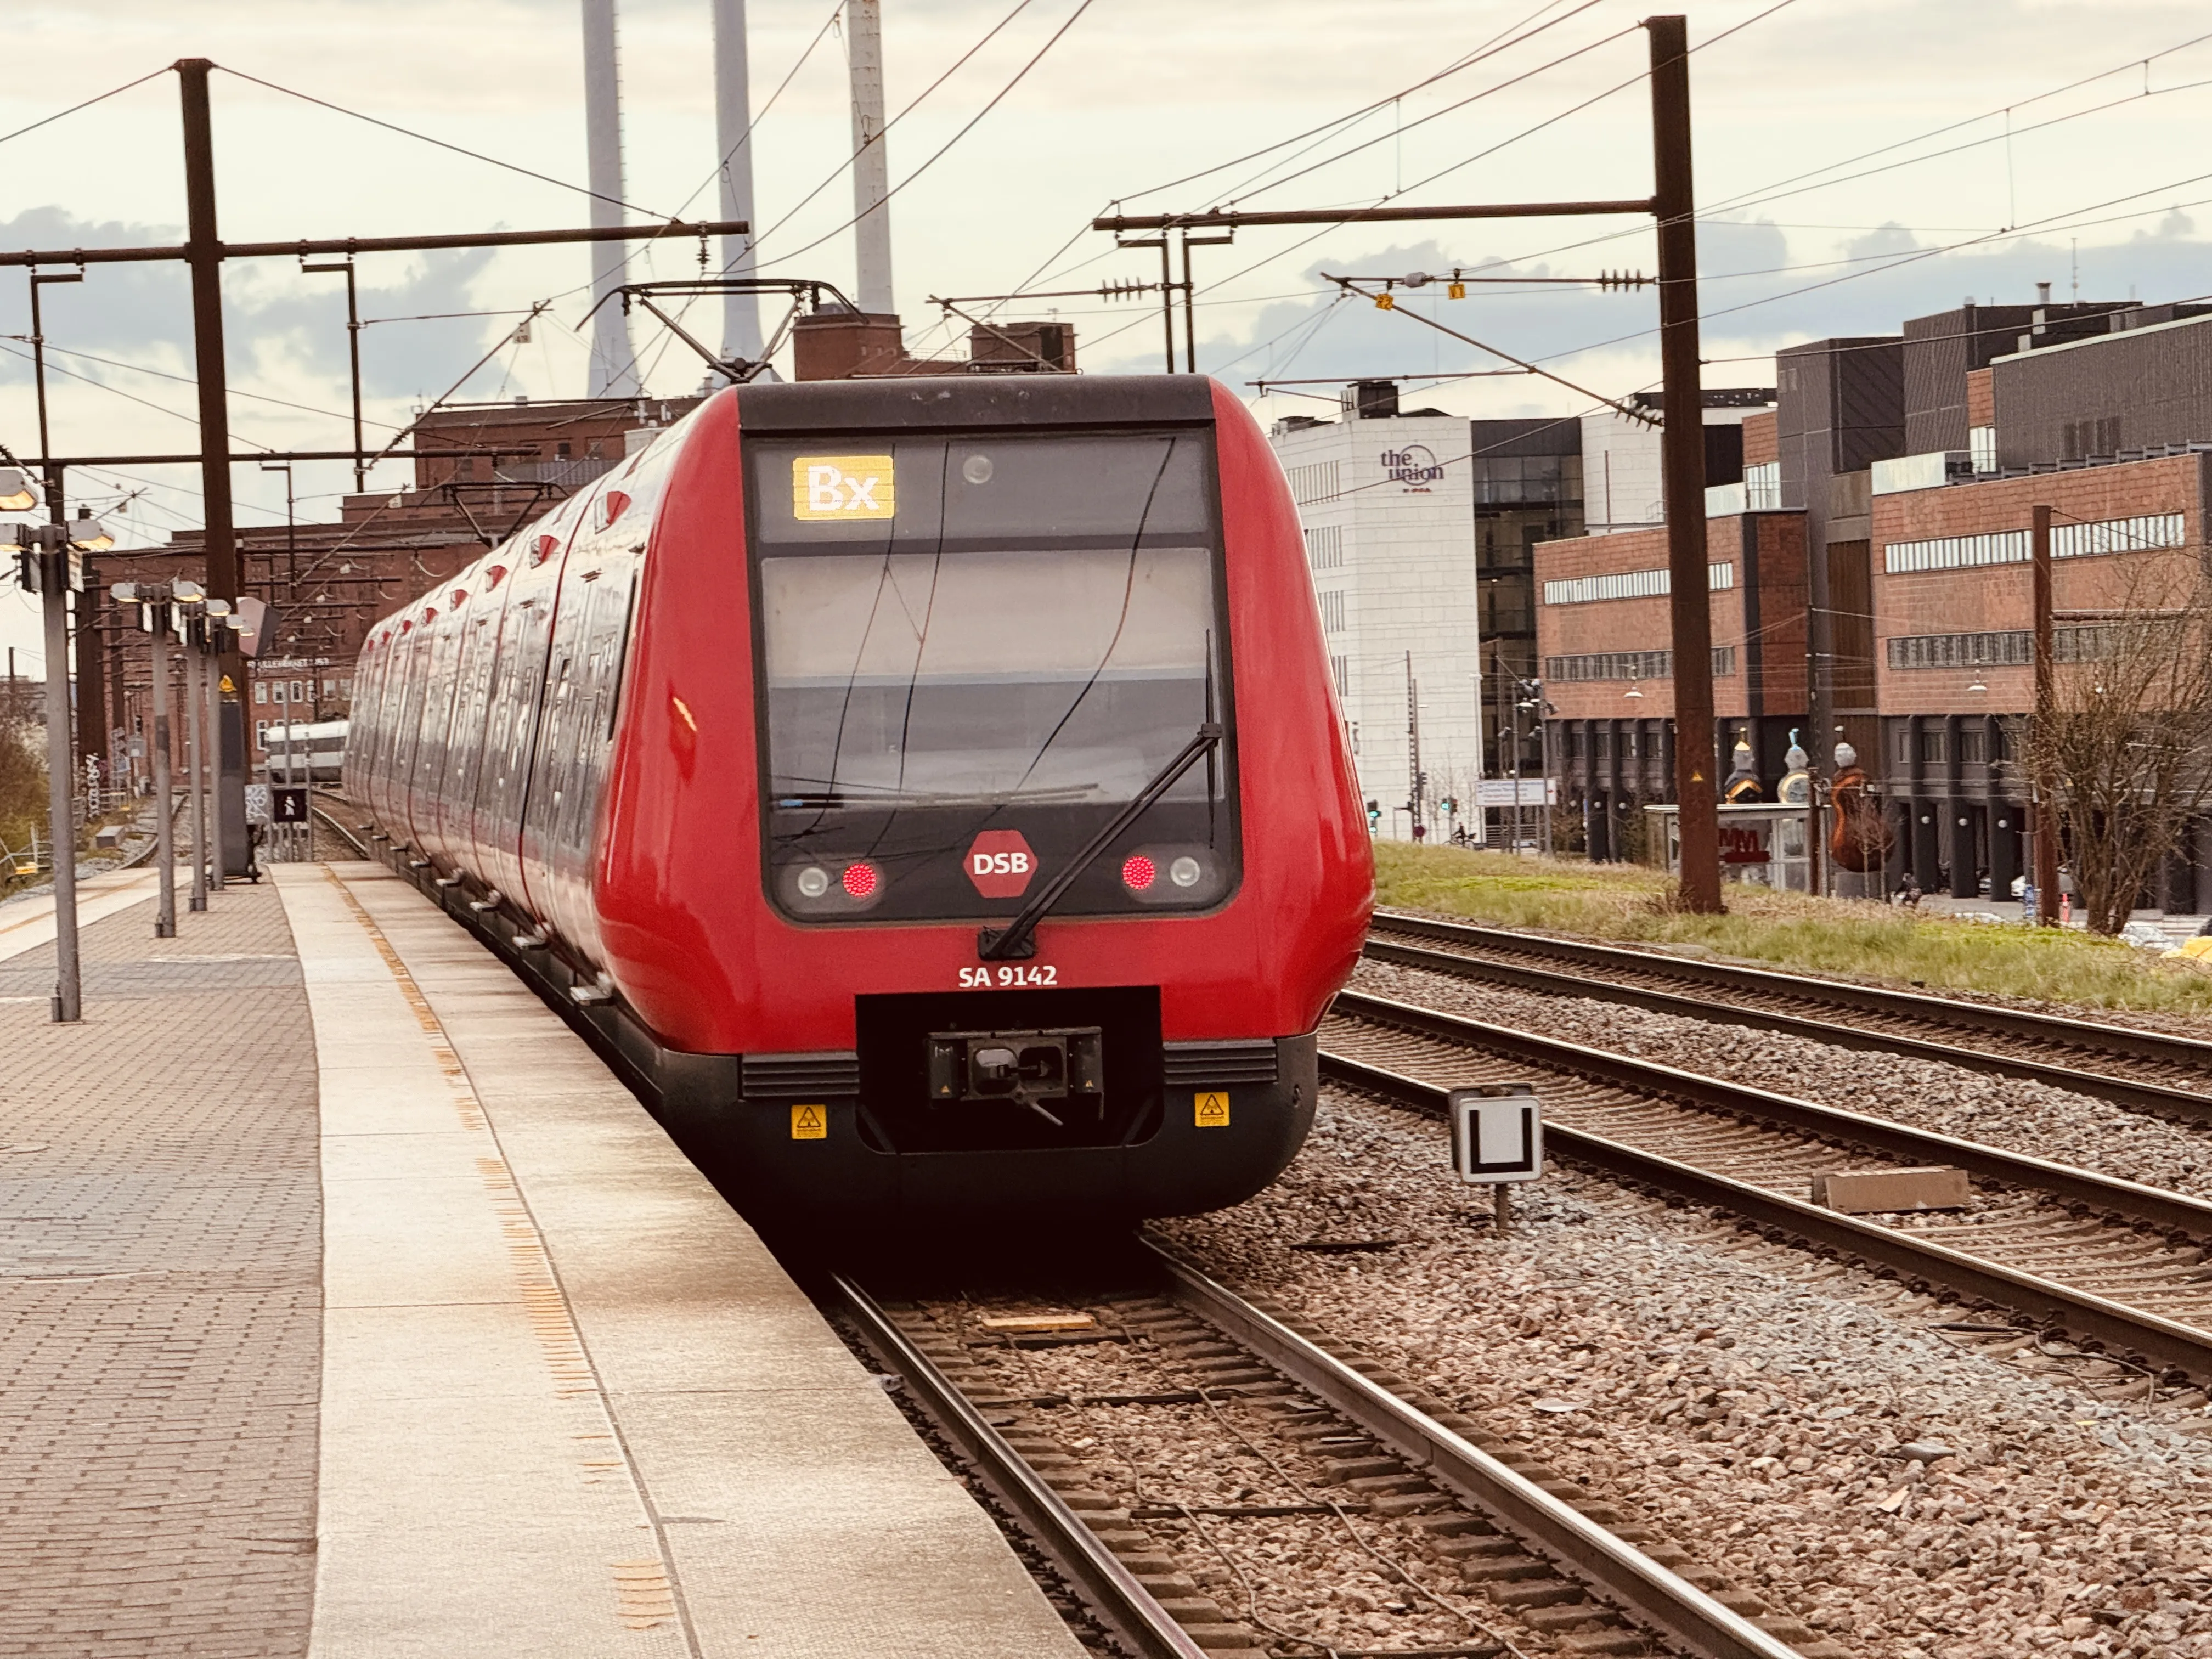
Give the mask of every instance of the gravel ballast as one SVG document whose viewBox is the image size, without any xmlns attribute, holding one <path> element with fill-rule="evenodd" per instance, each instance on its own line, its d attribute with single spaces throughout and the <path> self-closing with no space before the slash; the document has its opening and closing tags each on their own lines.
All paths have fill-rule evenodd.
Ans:
<svg viewBox="0 0 2212 1659">
<path fill-rule="evenodd" d="M 1706 1567 L 1863 1654 L 1899 1659 L 1990 1659 L 2022 1653 L 2212 1656 L 2212 1443 L 2098 1400 L 2052 1359 L 2009 1360 L 1946 1340 L 1929 1318 L 1974 1322 L 1862 1273 L 1755 1240 L 1729 1224 L 1558 1168 L 1517 1194 L 1512 1236 L 1490 1236 L 1488 1188 L 1461 1188 L 1449 1178 L 1442 1124 L 1328 1090 L 1312 1140 L 1278 1185 L 1234 1210 L 1158 1224 L 1163 1237 L 1247 1293 L 1267 1292 L 1382 1354 L 1423 1385 L 1687 1549 Z M 1629 1026 L 1680 1044 L 1686 1023 L 1604 1006 L 1526 997 L 1527 1013 L 1504 1012 L 1498 994 L 1442 981 L 1504 1020 L 1542 1018 L 1541 1030 L 1622 1049 Z M 1322 1254 L 1296 1244 L 1397 1240 L 1371 1253 Z M 1724 1031 L 1751 1052 L 1819 1046 Z M 1367 965 L 1364 989 L 1413 995 Z M 1970 1079 L 1991 1092 L 2057 1092 Z M 1695 1028 L 1710 1057 L 1717 1034 Z"/>
<path fill-rule="evenodd" d="M 1800 1037 L 1657 1012 L 1603 1000 L 1551 996 L 1376 962 L 1362 962 L 1353 977 L 1352 988 L 1773 1091 L 2212 1200 L 2212 1133 L 2038 1083 L 2000 1078 L 1962 1066 L 1844 1048 Z"/>
</svg>

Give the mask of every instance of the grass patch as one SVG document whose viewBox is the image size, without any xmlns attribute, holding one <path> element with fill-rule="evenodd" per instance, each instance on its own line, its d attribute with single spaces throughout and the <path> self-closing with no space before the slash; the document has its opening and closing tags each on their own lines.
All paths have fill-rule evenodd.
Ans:
<svg viewBox="0 0 2212 1659">
<path fill-rule="evenodd" d="M 1783 969 L 1851 977 L 1902 987 L 1917 981 L 1931 989 L 1971 991 L 2110 1009 L 2212 1018 L 2212 972 L 2159 958 L 2124 943 L 2074 931 L 1979 923 L 1913 914 L 1877 902 L 1819 898 L 1732 883 L 1723 889 L 1729 913 L 1709 917 L 1671 909 L 1666 878 L 1645 866 L 1523 858 L 1476 850 L 1380 842 L 1376 845 L 1377 902 L 1397 908 L 1621 943 L 1697 947 L 1726 957 Z"/>
</svg>

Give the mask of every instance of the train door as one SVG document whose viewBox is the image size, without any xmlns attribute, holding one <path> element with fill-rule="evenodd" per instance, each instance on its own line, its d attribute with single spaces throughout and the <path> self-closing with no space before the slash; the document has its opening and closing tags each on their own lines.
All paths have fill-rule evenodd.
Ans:
<svg viewBox="0 0 2212 1659">
<path fill-rule="evenodd" d="M 410 823 L 414 842 L 423 856 L 435 858 L 444 855 L 440 842 L 440 804 L 438 797 L 452 726 L 456 677 L 456 660 L 465 623 L 456 597 L 465 592 L 459 588 L 436 591 L 431 597 L 444 603 L 428 607 L 427 637 L 422 645 L 424 688 L 420 714 L 421 732 L 410 778 Z"/>
<path fill-rule="evenodd" d="M 509 648 L 510 625 L 507 605 L 512 591 L 504 587 L 505 564 L 493 564 L 482 575 L 493 610 L 479 619 L 483 628 L 465 727 L 468 737 L 461 773 L 455 781 L 454 798 L 459 804 L 459 834 L 470 845 L 476 873 L 489 885 L 498 885 L 489 850 L 494 836 L 483 809 L 481 796 L 493 734 L 493 705 Z"/>
</svg>

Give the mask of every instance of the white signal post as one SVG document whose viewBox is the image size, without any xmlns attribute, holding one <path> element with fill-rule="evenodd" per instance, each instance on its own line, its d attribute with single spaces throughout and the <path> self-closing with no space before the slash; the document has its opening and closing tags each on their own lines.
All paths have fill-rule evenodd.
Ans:
<svg viewBox="0 0 2212 1659">
<path fill-rule="evenodd" d="M 1493 1189 L 1493 1235 L 1503 1238 L 1510 1228 L 1510 1186 L 1540 1177 L 1543 1164 L 1542 1109 L 1533 1086 L 1524 1082 L 1456 1089 L 1449 1092 L 1447 1104 L 1455 1173 L 1468 1183 L 1489 1183 Z"/>
</svg>

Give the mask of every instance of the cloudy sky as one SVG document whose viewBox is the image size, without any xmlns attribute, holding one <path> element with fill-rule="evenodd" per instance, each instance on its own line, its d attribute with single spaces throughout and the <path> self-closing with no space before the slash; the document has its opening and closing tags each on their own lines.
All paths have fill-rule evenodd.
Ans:
<svg viewBox="0 0 2212 1659">
<path fill-rule="evenodd" d="M 1232 0 L 1206 11 L 1170 0 L 883 0 L 891 134 L 896 289 L 915 346 L 945 344 L 930 299 L 1156 276 L 1157 258 L 1085 229 L 1102 208 L 1321 207 L 1638 196 L 1650 188 L 1642 9 L 1620 0 Z M 1690 11 L 1707 384 L 1770 385 L 1775 346 L 1833 334 L 1874 334 L 1966 297 L 2026 302 L 2040 279 L 2060 297 L 2175 299 L 2211 291 L 2212 165 L 2198 140 L 2212 98 L 2212 18 L 2179 1 L 1720 0 Z M 184 221 L 175 77 L 161 68 L 182 55 L 215 60 L 221 228 L 234 240 L 559 226 L 587 222 L 576 0 L 20 0 L 9 10 L 12 75 L 0 91 L 0 247 L 174 242 Z M 1336 300 L 1323 276 L 1477 268 L 1520 276 L 1651 269 L 1650 237 L 1631 220 L 1556 221 L 1254 232 L 1200 253 L 1200 365 L 1258 398 L 1253 381 L 1494 368 L 1497 361 L 1408 317 Z M 467 398 L 582 394 L 587 255 L 572 248 L 363 259 L 364 354 L 373 442 L 388 436 L 544 300 L 551 311 L 461 389 Z M 188 321 L 180 268 L 95 265 L 83 283 L 44 289 L 54 448 L 64 453 L 176 453 L 194 444 Z M 761 258 L 770 270 L 851 283 L 845 56 L 833 0 L 750 0 Z M 233 266 L 225 290 L 236 447 L 337 447 L 347 434 L 343 284 L 274 259 Z M 643 216 L 713 212 L 716 158 L 706 0 L 622 0 L 628 198 Z M 1406 307 L 1614 396 L 1656 380 L 1649 293 L 1489 285 L 1454 303 L 1429 289 Z M 137 542 L 198 522 L 191 471 L 139 465 L 82 476 L 79 486 Z M 1090 295 L 1007 307 L 1072 321 L 1091 370 L 1157 368 L 1158 313 Z M 0 443 L 35 451 L 22 272 L 0 271 Z M 1439 381 L 1421 400 L 1474 416 L 1569 412 L 1584 401 L 1551 382 L 1519 375 Z M 678 394 L 700 383 L 697 360 L 641 327 L 636 343 L 651 391 Z M 282 522 L 283 475 L 239 469 L 242 521 Z M 301 516 L 334 517 L 343 468 L 300 467 Z M 0 642 L 36 650 L 25 602 L 0 595 Z M 1260 399 L 1263 415 L 1322 409 L 1316 383 Z M 641 273 L 690 275 L 696 245 L 652 250 Z M 144 83 L 33 131 L 18 130 L 143 76 Z"/>
</svg>

